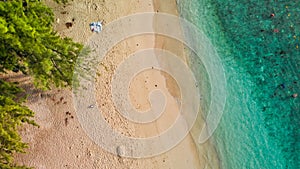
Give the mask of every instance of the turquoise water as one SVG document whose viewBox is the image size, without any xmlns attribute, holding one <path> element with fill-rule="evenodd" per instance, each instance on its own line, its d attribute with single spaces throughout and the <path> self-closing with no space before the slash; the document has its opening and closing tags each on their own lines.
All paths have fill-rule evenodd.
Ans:
<svg viewBox="0 0 300 169">
<path fill-rule="evenodd" d="M 266 1 L 250 0 L 227 1 L 223 0 L 191 0 L 181 1 L 177 0 L 179 9 L 180 15 L 194 24 L 207 35 L 216 49 L 224 66 L 227 83 L 227 103 L 220 123 L 213 136 L 219 156 L 221 168 L 230 169 L 300 169 L 300 97 L 294 98 L 290 96 L 295 93 L 300 93 L 300 1 L 296 0 L 291 1 L 275 0 Z M 207 98 L 202 108 L 207 111 L 210 95 L 206 94 Z M 206 83 L 200 82 L 204 86 L 208 86 L 207 81 L 209 77 L 204 76 Z M 197 70 L 206 71 L 202 67 Z M 274 13 L 274 17 L 269 16 Z"/>
</svg>

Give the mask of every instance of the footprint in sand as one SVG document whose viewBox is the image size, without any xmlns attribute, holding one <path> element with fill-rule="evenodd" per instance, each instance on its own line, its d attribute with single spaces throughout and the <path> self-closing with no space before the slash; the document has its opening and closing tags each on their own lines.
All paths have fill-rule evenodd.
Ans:
<svg viewBox="0 0 300 169">
<path fill-rule="evenodd" d="M 66 127 L 69 123 L 69 118 L 74 119 L 74 117 L 68 110 L 66 113 L 67 118 L 66 116 L 65 121 L 65 125 Z"/>
<path fill-rule="evenodd" d="M 65 23 L 65 24 L 68 29 L 73 26 L 73 23 L 72 22 L 69 22 Z"/>
<path fill-rule="evenodd" d="M 92 9 L 97 10 L 98 8 L 98 7 L 94 2 L 91 6 Z"/>
</svg>

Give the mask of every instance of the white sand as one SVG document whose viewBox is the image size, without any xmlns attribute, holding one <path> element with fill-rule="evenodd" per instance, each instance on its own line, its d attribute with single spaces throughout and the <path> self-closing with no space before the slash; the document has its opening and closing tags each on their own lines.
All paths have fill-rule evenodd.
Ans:
<svg viewBox="0 0 300 169">
<path fill-rule="evenodd" d="M 105 150 L 95 144 L 85 133 L 78 122 L 72 101 L 72 92 L 67 89 L 64 90 L 53 90 L 42 95 L 39 93 L 34 94 L 29 99 L 28 106 L 36 112 L 36 121 L 42 127 L 36 128 L 29 126 L 25 127 L 21 132 L 25 142 L 29 143 L 30 147 L 27 154 L 21 154 L 16 156 L 16 161 L 20 163 L 42 169 L 45 168 L 82 168 L 86 169 L 99 168 L 105 168 L 109 169 L 120 168 L 167 169 L 218 168 L 217 164 L 213 166 L 207 161 L 217 161 L 217 155 L 207 155 L 207 153 L 216 154 L 210 142 L 197 148 L 190 134 L 179 144 L 171 150 L 163 154 L 151 158 L 143 159 L 137 159 L 121 158 L 105 151 Z M 125 119 L 116 111 L 111 98 L 110 88 L 111 84 L 111 78 L 118 65 L 130 54 L 136 51 L 147 48 L 159 48 L 169 50 L 184 59 L 184 52 L 183 45 L 173 40 L 160 36 L 144 35 L 128 39 L 115 46 L 107 55 L 99 68 L 99 73 L 102 75 L 98 77 L 96 86 L 97 92 L 97 101 L 110 126 L 128 136 L 143 137 L 147 137 L 159 134 L 172 124 L 177 115 L 171 112 L 176 112 L 180 107 L 175 99 L 180 97 L 178 86 L 172 78 L 165 73 L 155 70 L 151 70 L 145 71 L 135 77 L 131 83 L 130 92 L 130 96 L 132 103 L 136 109 L 142 111 L 150 108 L 148 97 L 150 91 L 158 88 L 166 94 L 168 103 L 166 109 L 160 119 L 152 123 L 143 125 L 132 123 Z M 177 15 L 176 4 L 174 0 L 153 1 L 151 0 L 127 0 L 113 1 L 103 0 L 97 1 L 89 0 L 77 0 L 64 7 L 61 5 L 57 5 L 51 1 L 46 1 L 54 10 L 56 17 L 60 21 L 54 25 L 56 30 L 63 36 L 68 36 L 79 42 L 85 43 L 93 33 L 89 31 L 89 23 L 93 21 L 104 20 L 104 25 L 123 16 L 135 13 L 157 11 Z M 65 25 L 66 22 L 71 22 L 74 18 L 74 23 L 72 27 L 68 29 Z M 212 156 L 215 159 L 207 159 Z M 29 88 L 27 92 L 32 92 Z M 198 154 L 201 149 L 201 155 Z"/>
</svg>

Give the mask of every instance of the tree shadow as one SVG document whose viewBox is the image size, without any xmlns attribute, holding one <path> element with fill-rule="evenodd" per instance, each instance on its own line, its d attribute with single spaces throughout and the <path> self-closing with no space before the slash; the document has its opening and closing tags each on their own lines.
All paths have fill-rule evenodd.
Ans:
<svg viewBox="0 0 300 169">
<path fill-rule="evenodd" d="M 33 83 L 33 79 L 29 75 L 25 75 L 21 73 L 16 73 L 10 72 L 6 74 L 0 74 L 0 80 L 3 80 L 9 82 L 15 83 L 16 85 L 24 90 L 25 91 L 17 95 L 17 98 L 27 98 L 27 101 L 32 102 L 36 102 L 42 99 L 52 97 L 53 94 L 51 94 L 48 92 L 41 89 L 36 88 Z"/>
</svg>

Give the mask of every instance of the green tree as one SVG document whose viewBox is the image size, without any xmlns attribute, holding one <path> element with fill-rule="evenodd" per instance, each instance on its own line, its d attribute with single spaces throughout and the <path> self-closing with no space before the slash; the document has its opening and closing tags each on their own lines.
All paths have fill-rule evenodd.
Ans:
<svg viewBox="0 0 300 169">
<path fill-rule="evenodd" d="M 72 84 L 73 71 L 76 59 L 83 47 L 82 45 L 74 42 L 69 38 L 61 38 L 53 29 L 52 25 L 54 20 L 54 16 L 51 9 L 38 0 L 7 0 L 5 1 L 0 1 L 0 74 L 4 74 L 10 71 L 17 72 L 21 71 L 24 74 L 28 74 L 33 77 L 36 87 L 44 89 L 49 89 L 52 84 L 58 87 L 63 87 Z M 24 123 L 35 124 L 30 118 L 35 114 L 21 103 L 25 101 L 17 95 L 23 91 L 19 87 L 12 83 L 0 79 L 0 168 L 16 168 L 13 162 L 12 154 L 18 152 L 23 152 L 27 145 L 21 141 L 16 129 Z M 54 1 L 65 3 L 65 0 L 56 0 Z"/>
<path fill-rule="evenodd" d="M 25 98 L 18 99 L 15 97 L 23 91 L 14 84 L 10 83 L 0 80 L 0 144 L 0 168 L 18 168 L 13 165 L 13 161 L 12 154 L 16 152 L 23 153 L 25 148 L 27 148 L 27 144 L 23 143 L 21 140 L 21 138 L 17 132 L 18 127 L 25 123 L 36 125 L 33 120 L 30 120 L 31 117 L 33 117 L 34 113 L 26 107 L 21 105 L 21 103 Z"/>
<path fill-rule="evenodd" d="M 50 8 L 47 7 L 37 0 L 26 1 L 18 0 L 12 1 L 0 2 L 0 72 L 6 72 L 8 69 L 16 72 L 21 71 L 25 74 L 30 74 L 34 77 L 34 81 L 37 86 L 43 88 L 49 88 L 51 83 L 57 86 L 62 86 L 71 84 L 72 80 L 72 72 L 77 55 L 79 54 L 82 48 L 82 44 L 75 43 L 69 38 L 62 39 L 54 30 L 53 32 L 52 24 L 54 20 L 53 14 Z"/>
</svg>

